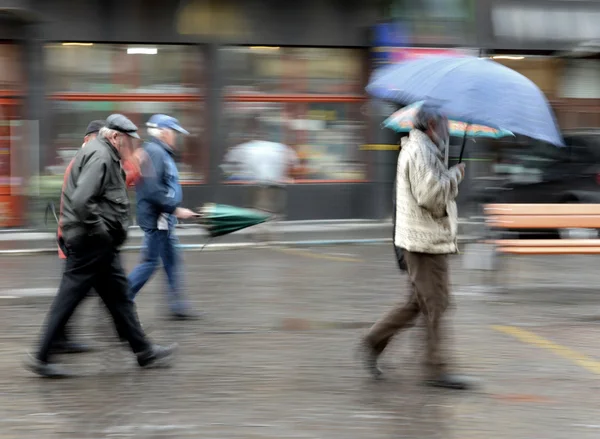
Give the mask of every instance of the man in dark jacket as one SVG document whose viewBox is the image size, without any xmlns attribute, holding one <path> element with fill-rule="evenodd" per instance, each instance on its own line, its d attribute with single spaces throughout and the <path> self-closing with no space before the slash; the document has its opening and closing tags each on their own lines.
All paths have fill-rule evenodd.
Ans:
<svg viewBox="0 0 600 439">
<path fill-rule="evenodd" d="M 102 299 L 111 314 L 120 336 L 126 339 L 136 356 L 139 366 L 146 367 L 167 365 L 174 355 L 175 345 L 166 348 L 151 344 L 143 332 L 133 302 L 130 298 L 126 275 L 121 263 L 119 248 L 126 239 L 129 219 L 129 202 L 126 191 L 125 176 L 120 160 L 127 160 L 133 153 L 132 138 L 138 138 L 136 126 L 124 116 L 116 114 L 108 117 L 97 138 L 78 151 L 62 193 L 61 226 L 67 254 L 65 268 L 59 289 L 47 317 L 45 329 L 37 352 L 27 358 L 25 365 L 32 372 L 45 377 L 61 377 L 69 375 L 58 366 L 49 362 L 52 344 L 77 307 L 89 292 L 92 287 Z"/>
<path fill-rule="evenodd" d="M 141 168 L 141 177 L 136 186 L 138 223 L 144 232 L 144 239 L 141 263 L 128 275 L 133 299 L 150 278 L 157 268 L 161 259 L 166 273 L 169 285 L 169 306 L 172 317 L 176 319 L 193 319 L 200 316 L 190 309 L 182 291 L 181 272 L 181 256 L 178 248 L 179 244 L 175 230 L 177 218 L 186 219 L 196 215 L 193 211 L 180 207 L 182 200 L 182 190 L 179 180 L 178 171 L 173 157 L 177 134 L 188 135 L 187 131 L 180 126 L 177 119 L 163 114 L 158 114 L 151 117 L 147 124 L 151 140 L 144 144 L 144 150 L 147 156 Z"/>
<path fill-rule="evenodd" d="M 57 336 L 52 348 L 52 353 L 85 353 L 91 349 L 86 345 L 72 340 L 70 332 L 66 325 L 61 332 Z M 96 138 L 100 130 L 105 124 L 105 120 L 94 120 L 89 123 L 84 136 L 82 147 L 87 143 Z M 57 233 L 58 247 L 58 254 L 61 259 L 66 259 L 66 249 L 64 245 L 64 240 L 62 234 L 62 228 L 59 220 Z M 63 183 L 63 189 L 66 184 L 75 159 L 74 157 L 66 168 Z M 62 212 L 62 200 L 59 213 Z"/>
</svg>

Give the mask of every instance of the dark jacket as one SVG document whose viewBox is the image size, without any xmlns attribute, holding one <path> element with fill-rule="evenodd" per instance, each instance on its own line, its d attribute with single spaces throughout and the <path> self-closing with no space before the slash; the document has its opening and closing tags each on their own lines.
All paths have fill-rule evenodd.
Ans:
<svg viewBox="0 0 600 439">
<path fill-rule="evenodd" d="M 158 228 L 158 221 L 161 214 L 165 217 L 169 228 L 175 227 L 176 219 L 173 213 L 182 201 L 182 192 L 178 172 L 171 148 L 163 142 L 154 138 L 142 145 L 149 159 L 142 164 L 142 176 L 136 185 L 137 209 L 137 215 L 138 225 L 145 230 L 154 230 Z"/>
<path fill-rule="evenodd" d="M 87 143 L 85 147 L 80 149 L 74 158 L 71 170 L 64 183 L 61 201 L 62 205 L 61 220 L 62 233 L 66 242 L 81 235 L 95 236 L 106 239 L 109 244 L 115 247 L 119 246 L 126 240 L 129 221 L 129 201 L 126 189 L 125 174 L 121 167 L 120 154 L 104 137 L 99 137 Z"/>
</svg>

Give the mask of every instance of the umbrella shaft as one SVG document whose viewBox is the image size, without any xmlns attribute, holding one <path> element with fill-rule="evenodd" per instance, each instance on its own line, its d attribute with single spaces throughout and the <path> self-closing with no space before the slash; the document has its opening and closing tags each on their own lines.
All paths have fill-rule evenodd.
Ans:
<svg viewBox="0 0 600 439">
<path fill-rule="evenodd" d="M 467 125 L 465 129 L 465 131 L 463 135 L 462 144 L 459 158 L 458 163 L 460 163 L 462 162 L 463 154 L 465 149 L 466 139 L 467 135 L 466 134 L 469 128 L 469 125 Z"/>
</svg>

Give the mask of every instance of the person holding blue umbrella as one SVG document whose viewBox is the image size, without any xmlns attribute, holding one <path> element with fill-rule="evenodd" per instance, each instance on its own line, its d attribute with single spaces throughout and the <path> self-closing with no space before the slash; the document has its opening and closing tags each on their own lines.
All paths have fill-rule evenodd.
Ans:
<svg viewBox="0 0 600 439">
<path fill-rule="evenodd" d="M 451 374 L 448 369 L 448 360 L 443 352 L 445 331 L 442 321 L 450 302 L 448 255 L 457 252 L 457 229 L 458 222 L 456 202 L 459 184 L 464 179 L 465 165 L 461 163 L 449 169 L 444 165 L 444 151 L 449 142 L 448 120 L 433 108 L 422 106 L 415 119 L 414 128 L 402 144 L 397 165 L 394 244 L 403 251 L 409 277 L 410 291 L 407 302 L 394 308 L 375 323 L 363 340 L 361 347 L 365 368 L 375 378 L 379 378 L 382 373 L 378 366 L 378 359 L 394 336 L 400 331 L 413 325 L 420 314 L 425 317 L 427 332 L 426 362 L 427 384 L 434 386 L 465 390 L 470 382 L 465 378 Z"/>
</svg>

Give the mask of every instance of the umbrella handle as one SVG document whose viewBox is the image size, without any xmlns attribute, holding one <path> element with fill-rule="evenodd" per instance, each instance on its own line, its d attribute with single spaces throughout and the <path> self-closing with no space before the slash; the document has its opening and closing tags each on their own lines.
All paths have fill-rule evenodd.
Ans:
<svg viewBox="0 0 600 439">
<path fill-rule="evenodd" d="M 467 124 L 466 128 L 465 126 L 465 131 L 463 135 L 462 144 L 459 158 L 458 163 L 460 163 L 462 162 L 463 154 L 465 149 L 467 134 L 466 134 L 469 127 L 469 124 Z"/>
</svg>

